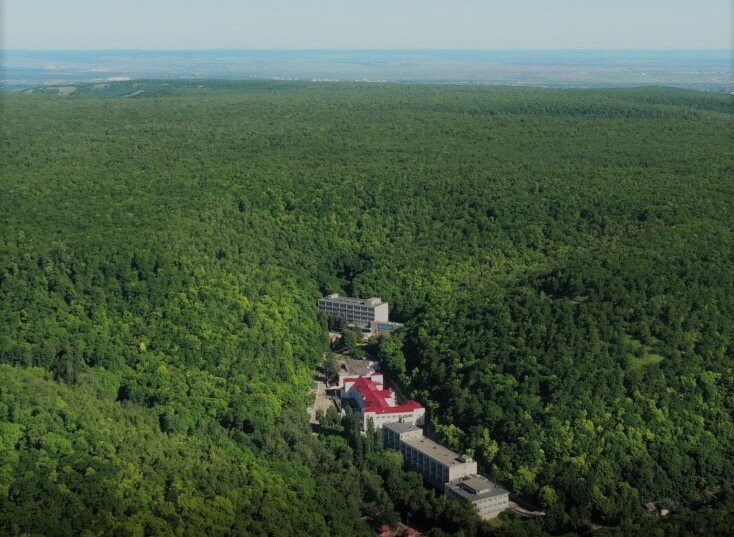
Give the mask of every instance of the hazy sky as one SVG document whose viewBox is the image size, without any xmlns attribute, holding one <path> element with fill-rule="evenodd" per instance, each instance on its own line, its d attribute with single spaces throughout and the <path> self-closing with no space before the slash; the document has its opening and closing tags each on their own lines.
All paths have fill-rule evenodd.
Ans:
<svg viewBox="0 0 734 537">
<path fill-rule="evenodd" d="M 352 48 L 555 49 L 732 49 L 730 0 L 313 0 L 1 0 L 4 7 L 2 32 L 5 49 L 87 49 Z"/>
</svg>

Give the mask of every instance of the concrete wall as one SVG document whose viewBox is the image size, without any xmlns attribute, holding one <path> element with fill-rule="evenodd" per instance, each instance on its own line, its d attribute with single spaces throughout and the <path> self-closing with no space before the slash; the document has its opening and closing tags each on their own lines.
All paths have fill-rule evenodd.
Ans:
<svg viewBox="0 0 734 537">
<path fill-rule="evenodd" d="M 509 493 L 490 497 L 478 499 L 470 502 L 475 506 L 480 516 L 484 519 L 490 519 L 495 517 L 503 511 L 509 508 Z M 448 487 L 445 492 L 448 497 L 455 500 L 465 502 L 470 501 L 465 498 L 452 492 Z"/>
<path fill-rule="evenodd" d="M 444 491 L 444 484 L 450 480 L 449 475 L 449 469 L 450 468 L 427 456 L 420 451 L 406 444 L 401 443 L 400 450 L 403 455 L 406 466 L 412 470 L 420 474 L 424 480 L 431 484 L 435 488 L 440 491 Z"/>
<path fill-rule="evenodd" d="M 419 408 L 407 413 L 393 413 L 389 414 L 363 413 L 363 427 L 366 431 L 368 422 L 371 418 L 374 428 L 378 429 L 382 428 L 385 424 L 403 421 L 408 422 L 414 425 L 419 425 L 422 423 L 425 412 L 425 408 Z"/>
<path fill-rule="evenodd" d="M 388 303 L 384 302 L 382 304 L 374 308 L 374 321 L 383 322 L 387 322 L 389 319 L 389 308 Z"/>
<path fill-rule="evenodd" d="M 448 481 L 452 481 L 472 474 L 476 474 L 478 470 L 476 461 L 473 460 L 453 466 L 452 466 L 449 473 L 449 477 Z"/>
</svg>

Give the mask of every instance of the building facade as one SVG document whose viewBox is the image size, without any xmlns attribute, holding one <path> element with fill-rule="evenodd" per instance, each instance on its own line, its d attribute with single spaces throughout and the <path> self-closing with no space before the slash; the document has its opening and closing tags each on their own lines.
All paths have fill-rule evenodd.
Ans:
<svg viewBox="0 0 734 537">
<path fill-rule="evenodd" d="M 460 455 L 422 435 L 418 436 L 401 439 L 399 451 L 403 454 L 405 465 L 410 469 L 420 474 L 426 482 L 430 484 L 436 489 L 443 492 L 445 484 L 477 472 L 477 462 L 467 456 Z"/>
<path fill-rule="evenodd" d="M 362 414 L 362 427 L 365 431 L 371 421 L 375 428 L 380 428 L 387 424 L 397 422 L 402 420 L 408 423 L 422 424 L 425 413 L 425 407 L 414 401 L 409 401 L 398 405 L 393 390 L 383 388 L 383 374 L 376 373 L 368 377 L 356 377 L 344 379 L 341 393 L 342 399 L 353 399 Z"/>
<path fill-rule="evenodd" d="M 332 294 L 318 300 L 318 307 L 324 311 L 329 315 L 342 318 L 348 324 L 352 324 L 364 330 L 371 330 L 371 323 L 375 322 L 389 324 L 389 305 L 380 298 L 375 297 L 366 299 L 343 297 L 337 294 Z"/>
<path fill-rule="evenodd" d="M 484 519 L 490 519 L 495 517 L 501 512 L 509 507 L 509 491 L 499 486 L 481 475 L 470 475 L 445 484 L 445 490 L 446 494 L 449 498 L 474 504 L 480 516 Z"/>
<path fill-rule="evenodd" d="M 485 477 L 478 474 L 477 463 L 468 456 L 458 454 L 425 437 L 422 430 L 411 423 L 398 422 L 387 424 L 383 427 L 383 437 L 385 446 L 399 451 L 403 456 L 405 466 L 421 475 L 425 481 L 438 490 L 446 493 L 447 497 L 457 500 L 472 503 L 483 518 L 491 518 L 509 507 L 509 491 L 492 482 Z"/>
</svg>

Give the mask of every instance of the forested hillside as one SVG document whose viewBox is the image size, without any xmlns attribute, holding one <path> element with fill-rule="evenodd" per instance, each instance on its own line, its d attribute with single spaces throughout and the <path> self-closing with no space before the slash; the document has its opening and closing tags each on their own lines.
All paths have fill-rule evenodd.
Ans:
<svg viewBox="0 0 734 537">
<path fill-rule="evenodd" d="M 454 447 L 471 449 L 482 465 L 504 483 L 547 508 L 545 531 L 578 530 L 591 521 L 628 530 L 656 527 L 641 506 L 651 500 L 674 509 L 677 519 L 694 528 L 692 511 L 734 482 L 734 169 L 732 96 L 664 89 L 584 90 L 270 82 L 150 82 L 139 81 L 35 92 L 2 96 L 2 153 L 0 215 L 0 534 L 154 533 L 371 534 L 370 524 L 396 517 L 387 497 L 404 513 L 387 469 L 370 467 L 355 437 L 310 435 L 306 411 L 311 374 L 328 345 L 314 301 L 324 292 L 384 297 L 406 330 L 381 345 L 380 352 L 391 373 L 427 407 L 439 436 Z M 710 534 L 726 526 L 732 501 L 704 508 Z M 537 524 L 512 524 L 512 532 L 539 532 Z"/>
</svg>

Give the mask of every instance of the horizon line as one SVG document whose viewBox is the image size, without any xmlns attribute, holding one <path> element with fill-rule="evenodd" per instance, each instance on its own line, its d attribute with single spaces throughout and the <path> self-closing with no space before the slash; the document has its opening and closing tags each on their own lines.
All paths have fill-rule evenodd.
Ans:
<svg viewBox="0 0 734 537">
<path fill-rule="evenodd" d="M 182 52 L 203 52 L 236 51 L 246 52 L 253 51 L 302 52 L 330 52 L 335 51 L 358 52 L 392 51 L 409 52 L 725 52 L 734 54 L 734 48 L 579 48 L 259 48 L 222 47 L 218 48 L 65 48 L 0 48 L 0 52 Z"/>
</svg>

